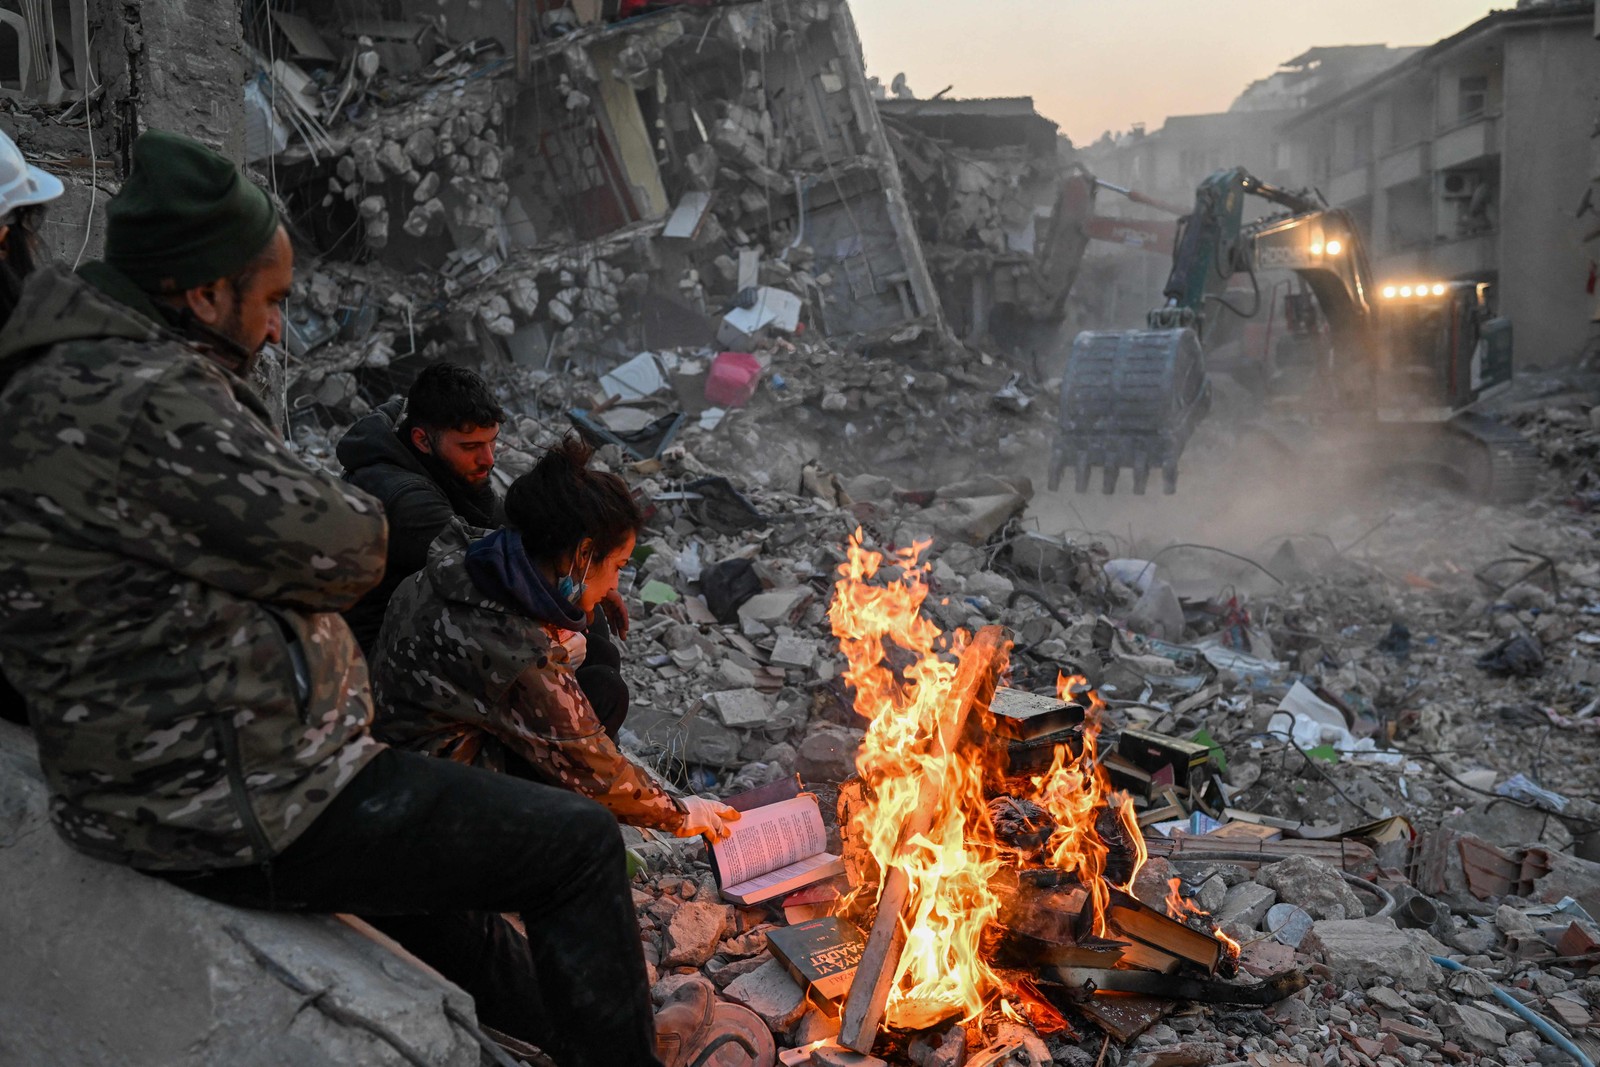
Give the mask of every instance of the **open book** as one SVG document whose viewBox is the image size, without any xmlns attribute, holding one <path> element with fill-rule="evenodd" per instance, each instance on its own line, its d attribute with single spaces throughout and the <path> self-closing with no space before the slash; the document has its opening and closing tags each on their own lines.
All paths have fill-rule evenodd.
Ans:
<svg viewBox="0 0 1600 1067">
<path fill-rule="evenodd" d="M 843 872 L 843 859 L 826 852 L 826 833 L 817 800 L 813 795 L 804 794 L 744 811 L 740 819 L 730 824 L 731 836 L 712 845 L 712 857 L 724 898 L 742 905 L 755 904 Z"/>
</svg>

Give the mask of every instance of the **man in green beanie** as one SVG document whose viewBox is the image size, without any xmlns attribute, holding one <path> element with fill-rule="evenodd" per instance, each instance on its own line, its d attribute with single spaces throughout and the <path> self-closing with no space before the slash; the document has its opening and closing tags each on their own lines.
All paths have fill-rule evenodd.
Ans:
<svg viewBox="0 0 1600 1067">
<path fill-rule="evenodd" d="M 107 209 L 106 259 L 74 274 L 58 266 L 32 274 L 0 336 L 0 669 L 26 694 L 57 831 L 79 851 L 156 874 L 205 895 L 240 905 L 395 917 L 417 952 L 474 994 L 485 1023 L 540 1045 L 562 1065 L 656 1064 L 645 972 L 616 820 L 597 804 L 567 791 L 383 746 L 368 735 L 372 707 L 366 665 L 340 614 L 381 579 L 387 525 L 375 499 L 300 462 L 269 427 L 268 413 L 244 379 L 258 351 L 282 334 L 281 305 L 292 284 L 292 248 L 269 197 L 222 157 L 188 138 L 151 131 L 134 143 L 132 173 Z M 521 912 L 528 937 L 509 938 L 498 912 Z"/>
</svg>

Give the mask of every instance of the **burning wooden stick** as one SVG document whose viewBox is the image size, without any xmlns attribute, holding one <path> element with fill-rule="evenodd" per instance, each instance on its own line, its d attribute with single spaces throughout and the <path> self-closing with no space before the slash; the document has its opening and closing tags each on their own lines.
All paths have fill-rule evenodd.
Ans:
<svg viewBox="0 0 1600 1067">
<path fill-rule="evenodd" d="M 910 878 L 903 866 L 895 863 L 886 871 L 874 922 L 843 1011 L 839 1044 L 868 1055 L 876 1039 L 907 938 L 902 916 L 910 895 Z M 953 750 L 960 739 L 972 709 L 991 700 L 1008 644 L 1000 627 L 984 627 L 961 655 L 949 705 L 930 744 L 932 755 L 942 758 Z M 900 831 L 895 855 L 904 855 L 910 841 L 930 830 L 945 792 L 945 781 L 926 775 L 919 784 L 917 807 Z"/>
</svg>

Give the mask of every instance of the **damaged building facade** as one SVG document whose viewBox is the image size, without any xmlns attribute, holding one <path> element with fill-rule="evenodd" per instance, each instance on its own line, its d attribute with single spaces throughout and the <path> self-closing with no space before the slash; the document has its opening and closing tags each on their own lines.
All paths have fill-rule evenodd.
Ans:
<svg viewBox="0 0 1600 1067">
<path fill-rule="evenodd" d="M 574 7 L 510 12 L 499 33 L 445 47 L 426 22 L 406 23 L 418 39 L 401 58 L 373 62 L 380 71 L 401 63 L 395 89 L 339 116 L 308 92 L 294 102 L 296 134 L 274 160 L 287 197 L 309 215 L 315 244 L 367 274 L 372 263 L 403 276 L 376 303 L 383 348 L 411 349 L 415 336 L 496 350 L 522 364 L 546 366 L 556 354 L 620 360 L 645 349 L 679 346 L 743 347 L 765 326 L 839 336 L 892 332 L 913 324 L 941 327 L 940 305 L 918 244 L 899 174 L 863 72 L 860 44 L 845 4 L 682 6 L 616 24 Z M 304 325 L 312 341 L 332 318 L 376 299 L 351 272 L 331 264 L 325 282 L 309 294 Z M 337 23 L 279 18 L 313 49 L 342 32 Z M 359 21 L 347 31 L 371 42 Z M 303 50 L 294 60 L 316 70 Z"/>
<path fill-rule="evenodd" d="M 1337 97 L 1282 124 L 1282 136 L 1295 153 L 1294 176 L 1322 190 L 1332 205 L 1349 209 L 1367 234 L 1379 280 L 1428 277 L 1495 282 L 1499 308 L 1515 325 L 1517 359 L 1525 366 L 1558 366 L 1578 361 L 1592 333 L 1595 246 L 1583 242 L 1596 217 L 1589 206 L 1590 142 L 1600 84 L 1600 46 L 1594 38 L 1594 3 L 1559 0 L 1495 12 Z"/>
</svg>

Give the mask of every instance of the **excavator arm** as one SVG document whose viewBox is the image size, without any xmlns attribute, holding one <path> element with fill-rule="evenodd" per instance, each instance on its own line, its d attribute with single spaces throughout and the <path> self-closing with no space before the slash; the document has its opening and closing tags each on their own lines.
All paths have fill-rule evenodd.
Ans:
<svg viewBox="0 0 1600 1067">
<path fill-rule="evenodd" d="M 1179 459 L 1196 425 L 1210 410 L 1210 391 L 1203 346 L 1207 325 L 1223 312 L 1252 316 L 1257 309 L 1230 305 L 1224 293 L 1235 274 L 1285 268 L 1299 273 L 1314 291 L 1333 331 L 1336 350 L 1360 351 L 1369 339 L 1375 317 L 1369 270 L 1356 228 L 1345 212 L 1327 209 L 1309 193 L 1280 189 L 1237 168 L 1214 173 L 1197 189 L 1194 210 L 1182 219 L 1162 306 L 1149 312 L 1146 330 L 1084 332 L 1075 339 L 1063 378 L 1059 431 L 1050 469 L 1050 487 L 1056 489 L 1067 466 L 1074 468 L 1077 491 L 1086 492 L 1093 467 L 1102 468 L 1104 492 L 1114 492 L 1122 468 L 1132 469 L 1134 493 L 1144 493 L 1151 470 L 1161 469 L 1166 493 L 1175 493 Z M 1244 203 L 1250 195 L 1284 207 L 1288 213 L 1246 225 L 1243 221 Z"/>
</svg>

